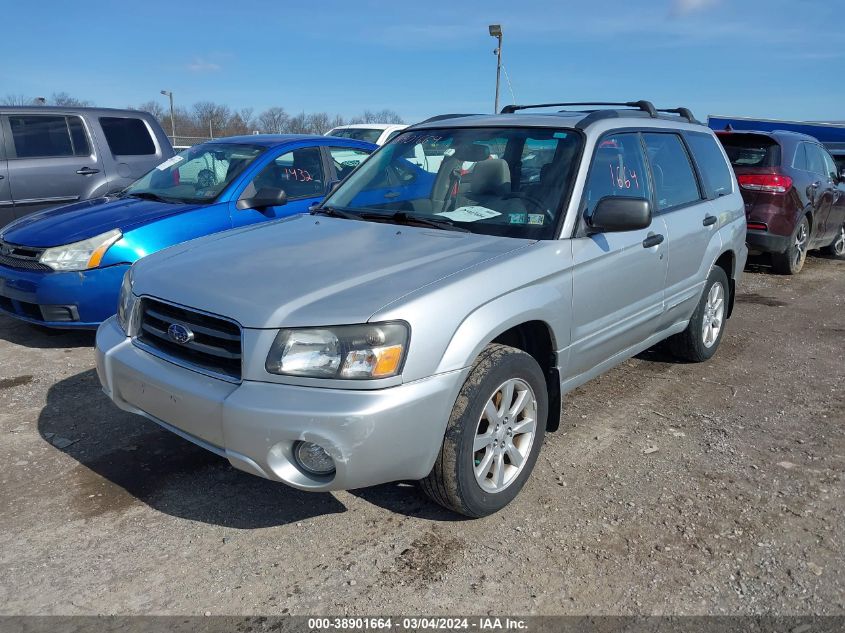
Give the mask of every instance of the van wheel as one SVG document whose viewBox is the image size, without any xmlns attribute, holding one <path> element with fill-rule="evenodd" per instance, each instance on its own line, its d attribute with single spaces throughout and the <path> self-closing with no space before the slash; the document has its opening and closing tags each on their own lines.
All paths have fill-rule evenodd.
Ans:
<svg viewBox="0 0 845 633">
<path fill-rule="evenodd" d="M 845 258 L 845 225 L 840 227 L 835 239 L 832 243 L 823 249 L 825 253 L 836 258 L 843 259 Z"/>
<path fill-rule="evenodd" d="M 714 266 L 711 270 L 698 305 L 684 331 L 669 338 L 669 349 L 677 357 L 694 362 L 701 362 L 709 359 L 715 354 L 724 332 L 730 288 L 727 275 L 721 267 Z"/>
<path fill-rule="evenodd" d="M 532 356 L 518 349 L 498 344 L 491 344 L 486 347 L 474 363 L 453 408 L 441 448 L 431 473 L 421 483 L 422 490 L 435 502 L 458 513 L 472 517 L 481 517 L 497 512 L 515 498 L 532 472 L 543 442 L 548 408 L 547 388 L 543 372 Z"/>
<path fill-rule="evenodd" d="M 806 216 L 801 219 L 793 234 L 789 246 L 785 253 L 773 253 L 771 257 L 773 266 L 776 271 L 781 274 L 792 275 L 799 273 L 805 263 L 810 237 L 810 225 Z"/>
</svg>

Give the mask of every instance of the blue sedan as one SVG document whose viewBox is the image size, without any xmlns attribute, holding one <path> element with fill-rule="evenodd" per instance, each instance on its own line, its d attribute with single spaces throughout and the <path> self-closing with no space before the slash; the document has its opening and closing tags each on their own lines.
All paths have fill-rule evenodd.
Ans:
<svg viewBox="0 0 845 633">
<path fill-rule="evenodd" d="M 333 137 L 289 135 L 255 135 L 221 139 L 195 146 L 165 161 L 116 197 L 107 197 L 64 206 L 29 215 L 5 227 L 0 234 L 0 311 L 25 321 L 56 328 L 94 328 L 115 313 L 123 274 L 134 261 L 148 254 L 188 240 L 234 228 L 305 212 L 370 154 L 377 146 L 365 142 Z"/>
</svg>

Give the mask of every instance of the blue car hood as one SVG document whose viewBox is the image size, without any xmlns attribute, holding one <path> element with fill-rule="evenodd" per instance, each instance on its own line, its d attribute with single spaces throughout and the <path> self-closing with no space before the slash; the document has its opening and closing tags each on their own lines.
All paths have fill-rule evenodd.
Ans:
<svg viewBox="0 0 845 633">
<path fill-rule="evenodd" d="M 37 212 L 15 221 L 0 231 L 0 237 L 6 242 L 23 246 L 40 247 L 58 246 L 83 240 L 117 228 L 125 233 L 139 226 L 167 217 L 196 209 L 199 205 L 166 203 L 129 197 L 120 198 L 103 197 Z"/>
</svg>

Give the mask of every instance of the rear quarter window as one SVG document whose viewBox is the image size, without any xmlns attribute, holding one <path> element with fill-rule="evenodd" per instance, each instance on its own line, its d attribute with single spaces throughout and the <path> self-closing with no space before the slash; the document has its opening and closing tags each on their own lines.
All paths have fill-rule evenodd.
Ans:
<svg viewBox="0 0 845 633">
<path fill-rule="evenodd" d="M 709 134 L 690 132 L 687 136 L 687 141 L 697 166 L 703 178 L 708 197 L 710 199 L 729 194 L 733 191 L 733 179 L 731 170 L 723 155 L 715 138 Z"/>
<path fill-rule="evenodd" d="M 141 119 L 126 117 L 101 117 L 99 120 L 109 147 L 113 155 L 118 156 L 151 155 L 156 154 L 156 148 L 147 126 Z"/>
</svg>

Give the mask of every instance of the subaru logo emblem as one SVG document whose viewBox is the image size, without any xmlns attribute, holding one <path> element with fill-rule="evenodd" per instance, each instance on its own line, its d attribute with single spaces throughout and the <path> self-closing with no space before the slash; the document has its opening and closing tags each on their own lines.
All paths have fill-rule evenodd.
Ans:
<svg viewBox="0 0 845 633">
<path fill-rule="evenodd" d="M 173 323 L 168 328 L 167 333 L 170 339 L 177 343 L 182 345 L 186 344 L 194 339 L 194 333 L 187 327 L 179 323 Z"/>
</svg>

